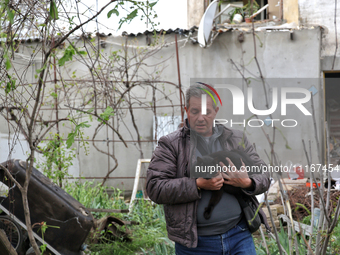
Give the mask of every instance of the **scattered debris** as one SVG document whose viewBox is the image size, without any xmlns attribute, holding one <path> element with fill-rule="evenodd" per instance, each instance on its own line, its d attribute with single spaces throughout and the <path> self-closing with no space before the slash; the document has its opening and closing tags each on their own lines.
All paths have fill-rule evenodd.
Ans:
<svg viewBox="0 0 340 255">
<path fill-rule="evenodd" d="M 330 156 L 333 158 L 340 157 L 340 140 L 336 138 L 333 135 L 330 139 Z"/>
<path fill-rule="evenodd" d="M 125 222 L 115 217 L 111 216 L 108 216 L 103 218 L 96 221 L 95 222 L 95 227 L 92 229 L 90 237 L 91 243 L 95 244 L 102 243 L 107 243 L 112 242 L 117 240 L 131 242 L 132 240 L 129 236 L 131 235 L 130 231 L 123 227 L 125 227 L 126 226 Z"/>
<path fill-rule="evenodd" d="M 290 202 L 292 210 L 292 215 L 294 220 L 301 221 L 304 217 L 308 216 L 310 211 L 311 211 L 311 200 L 309 196 L 306 194 L 310 193 L 310 188 L 305 186 L 300 185 L 302 186 L 297 186 L 288 191 L 288 195 Z M 330 208 L 329 212 L 333 211 L 340 195 L 340 191 L 336 191 L 332 190 L 331 192 L 330 199 L 331 203 L 330 204 Z M 319 203 L 319 198 L 315 191 L 314 196 L 314 207 L 316 208 L 320 208 Z M 281 199 L 279 196 L 275 201 L 276 204 L 283 204 L 281 203 Z M 324 196 L 325 202 L 326 200 L 327 192 L 325 192 Z M 304 205 L 303 206 L 297 205 L 298 204 L 296 203 Z M 308 208 L 309 212 L 306 210 Z"/>
</svg>

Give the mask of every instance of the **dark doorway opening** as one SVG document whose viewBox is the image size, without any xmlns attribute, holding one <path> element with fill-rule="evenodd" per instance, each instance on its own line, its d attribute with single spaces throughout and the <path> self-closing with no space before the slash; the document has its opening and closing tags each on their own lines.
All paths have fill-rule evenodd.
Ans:
<svg viewBox="0 0 340 255">
<path fill-rule="evenodd" d="M 333 72 L 331 73 L 325 73 L 325 114 L 326 114 L 325 118 L 328 124 L 328 129 L 330 140 L 330 164 L 337 165 L 340 160 L 340 72 Z"/>
</svg>

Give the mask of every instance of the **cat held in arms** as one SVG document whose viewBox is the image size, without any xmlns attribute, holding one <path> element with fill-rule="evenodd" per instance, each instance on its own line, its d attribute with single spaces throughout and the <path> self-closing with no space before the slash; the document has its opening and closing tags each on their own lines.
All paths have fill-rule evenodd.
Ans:
<svg viewBox="0 0 340 255">
<path fill-rule="evenodd" d="M 242 165 L 241 158 L 244 163 L 246 167 L 249 176 L 256 173 L 261 173 L 261 167 L 255 166 L 252 160 L 245 152 L 238 150 L 234 150 L 230 151 L 221 151 L 217 152 L 197 158 L 196 166 L 203 172 L 207 172 L 207 175 L 209 175 L 208 179 L 213 177 L 217 174 L 215 170 L 213 173 L 208 172 L 207 169 L 215 169 L 219 166 L 219 162 L 223 162 L 226 167 L 230 166 L 226 158 L 228 157 L 238 170 Z M 208 206 L 205 208 L 204 215 L 205 219 L 209 219 L 215 206 L 219 203 L 224 192 L 232 194 L 236 196 L 242 196 L 242 192 L 241 188 L 232 186 L 227 184 L 223 184 L 223 187 L 219 190 L 213 190 Z M 226 169 L 222 170 L 227 173 Z M 222 167 L 219 168 L 222 169 Z"/>
</svg>

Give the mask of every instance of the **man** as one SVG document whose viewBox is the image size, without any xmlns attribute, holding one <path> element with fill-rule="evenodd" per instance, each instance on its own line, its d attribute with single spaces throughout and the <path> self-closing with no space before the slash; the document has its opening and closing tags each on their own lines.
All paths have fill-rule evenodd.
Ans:
<svg viewBox="0 0 340 255">
<path fill-rule="evenodd" d="M 222 150 L 228 150 L 239 149 L 244 150 L 257 166 L 264 164 L 247 139 L 241 131 L 232 130 L 220 125 L 213 126 L 213 122 L 219 109 L 213 102 L 211 98 L 207 95 L 207 108 L 205 116 L 201 112 L 201 95 L 205 93 L 202 88 L 207 89 L 200 85 L 190 87 L 186 92 L 186 110 L 188 118 L 182 128 L 166 136 L 160 138 L 148 168 L 146 188 L 150 199 L 159 204 L 164 204 L 164 210 L 169 238 L 176 243 L 176 254 L 256 254 L 253 240 L 243 216 L 239 203 L 235 196 L 224 192 L 220 201 L 215 207 L 209 220 L 203 217 L 204 209 L 207 205 L 211 196 L 211 191 L 220 189 L 224 183 L 242 188 L 242 192 L 250 196 L 257 195 L 268 190 L 270 183 L 268 174 L 255 174 L 250 179 L 246 172 L 229 173 L 225 181 L 220 174 L 210 179 L 194 178 L 192 170 L 197 157 Z"/>
</svg>

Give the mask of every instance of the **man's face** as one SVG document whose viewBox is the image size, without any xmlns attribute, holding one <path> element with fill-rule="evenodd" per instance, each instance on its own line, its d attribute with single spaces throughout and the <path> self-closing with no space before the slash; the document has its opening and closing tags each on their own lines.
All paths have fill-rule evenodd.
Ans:
<svg viewBox="0 0 340 255">
<path fill-rule="evenodd" d="M 189 101 L 189 108 L 185 108 L 187 114 L 190 127 L 190 128 L 194 130 L 199 134 L 203 136 L 208 137 L 212 135 L 212 132 L 213 122 L 217 113 L 219 109 L 217 106 L 214 110 L 213 105 L 213 100 L 209 97 L 207 97 L 207 106 L 206 115 L 202 115 L 201 112 L 201 98 L 193 97 L 191 97 Z"/>
</svg>

